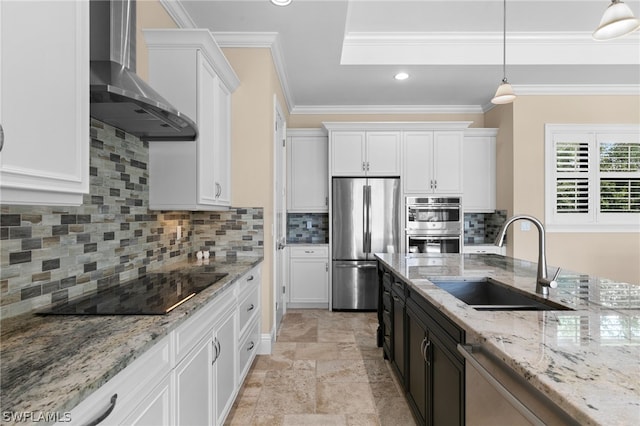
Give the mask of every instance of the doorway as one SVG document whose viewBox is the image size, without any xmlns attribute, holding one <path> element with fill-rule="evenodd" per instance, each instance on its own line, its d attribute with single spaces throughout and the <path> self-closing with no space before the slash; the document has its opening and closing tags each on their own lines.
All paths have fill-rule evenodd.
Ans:
<svg viewBox="0 0 640 426">
<path fill-rule="evenodd" d="M 275 233 L 274 237 L 275 245 L 274 268 L 275 330 L 276 338 L 283 317 L 286 310 L 285 302 L 287 259 L 285 247 L 286 247 L 286 239 L 287 225 L 286 208 L 287 204 L 286 195 L 287 191 L 286 186 L 286 122 L 281 108 L 275 95 L 274 96 L 274 116 L 275 120 L 274 131 L 274 209 Z"/>
</svg>

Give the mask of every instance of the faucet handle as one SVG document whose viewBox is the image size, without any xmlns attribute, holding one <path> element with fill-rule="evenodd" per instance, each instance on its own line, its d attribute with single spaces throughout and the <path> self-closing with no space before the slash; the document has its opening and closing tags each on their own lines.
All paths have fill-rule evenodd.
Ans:
<svg viewBox="0 0 640 426">
<path fill-rule="evenodd" d="M 552 279 L 549 283 L 549 287 L 553 288 L 557 288 L 557 277 L 558 277 L 561 270 L 561 269 L 559 266 L 558 268 L 554 275 Z"/>
</svg>

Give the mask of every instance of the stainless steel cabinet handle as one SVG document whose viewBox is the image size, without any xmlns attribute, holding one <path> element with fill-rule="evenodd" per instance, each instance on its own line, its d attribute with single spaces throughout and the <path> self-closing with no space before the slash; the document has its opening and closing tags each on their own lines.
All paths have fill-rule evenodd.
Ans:
<svg viewBox="0 0 640 426">
<path fill-rule="evenodd" d="M 3 127 L 0 123 L 0 150 L 1 152 L 4 145 L 4 132 Z"/>
<path fill-rule="evenodd" d="M 97 425 L 107 418 L 111 413 L 115 407 L 117 398 L 117 393 L 111 397 L 109 406 L 107 408 L 103 413 L 93 420 L 85 424 L 85 426 L 93 426 Z"/>
<path fill-rule="evenodd" d="M 253 341 L 251 341 L 249 347 L 248 346 L 247 351 L 251 351 L 254 347 L 255 345 Z"/>
<path fill-rule="evenodd" d="M 247 280 L 248 281 L 252 281 L 254 278 L 254 276 L 252 275 L 248 277 Z"/>
<path fill-rule="evenodd" d="M 212 341 L 213 346 L 215 355 L 212 361 L 212 365 L 215 364 L 215 363 L 219 357 L 221 352 L 220 344 L 217 338 L 214 338 L 214 341 Z"/>
<path fill-rule="evenodd" d="M 247 312 L 248 312 L 252 311 L 255 307 L 253 303 L 252 302 L 248 308 L 247 307 Z"/>
<path fill-rule="evenodd" d="M 425 337 L 425 340 L 427 340 L 424 346 L 423 353 L 423 358 L 428 366 L 430 365 L 430 361 L 428 355 L 428 348 L 430 347 L 431 343 L 432 342 Z"/>
</svg>

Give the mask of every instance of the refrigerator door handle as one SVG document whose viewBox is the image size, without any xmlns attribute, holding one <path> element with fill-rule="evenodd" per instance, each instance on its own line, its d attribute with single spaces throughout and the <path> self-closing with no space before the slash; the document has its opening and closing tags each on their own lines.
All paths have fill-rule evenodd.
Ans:
<svg viewBox="0 0 640 426">
<path fill-rule="evenodd" d="M 366 204 L 365 209 L 366 209 L 365 238 L 365 248 L 364 253 L 371 253 L 371 241 L 372 237 L 371 232 L 371 188 L 370 184 L 365 186 L 366 195 L 365 199 Z"/>
<path fill-rule="evenodd" d="M 363 185 L 362 189 L 363 193 L 362 204 L 363 225 L 362 234 L 362 249 L 363 253 L 366 253 L 367 243 L 366 239 L 367 235 L 367 226 L 368 222 L 367 211 L 367 186 Z"/>
</svg>

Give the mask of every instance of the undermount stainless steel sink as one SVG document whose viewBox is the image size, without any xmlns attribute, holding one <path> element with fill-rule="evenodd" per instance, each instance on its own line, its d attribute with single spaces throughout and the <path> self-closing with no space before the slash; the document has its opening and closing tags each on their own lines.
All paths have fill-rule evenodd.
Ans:
<svg viewBox="0 0 640 426">
<path fill-rule="evenodd" d="M 542 310 L 572 310 L 572 309 L 549 300 L 541 300 L 517 291 L 491 278 L 481 278 L 483 279 L 463 280 L 444 280 L 430 279 L 431 282 L 477 310 L 489 311 Z"/>
</svg>

